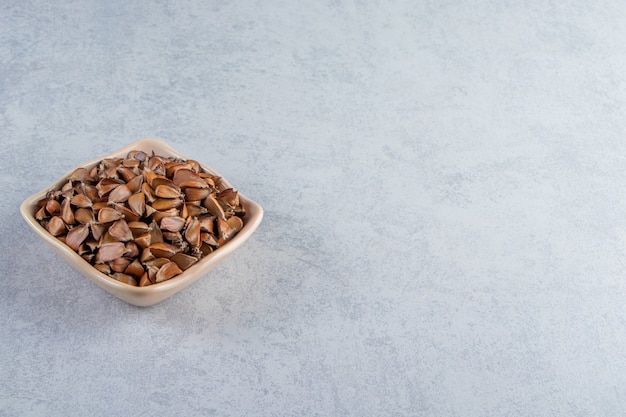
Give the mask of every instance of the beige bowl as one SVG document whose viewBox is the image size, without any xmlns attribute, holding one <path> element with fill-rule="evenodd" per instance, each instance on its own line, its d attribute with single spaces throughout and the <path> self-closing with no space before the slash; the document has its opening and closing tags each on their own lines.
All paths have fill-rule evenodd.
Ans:
<svg viewBox="0 0 626 417">
<path fill-rule="evenodd" d="M 243 220 L 244 225 L 240 232 L 230 241 L 207 256 L 181 274 L 169 280 L 144 287 L 137 287 L 122 283 L 100 272 L 70 248 L 53 236 L 41 226 L 34 216 L 38 208 L 36 202 L 45 197 L 47 191 L 53 188 L 58 189 L 66 182 L 66 178 L 77 168 L 82 167 L 91 168 L 104 158 L 125 157 L 130 150 L 141 150 L 145 152 L 152 152 L 167 157 L 172 156 L 187 159 L 193 159 L 183 155 L 159 139 L 147 138 L 132 143 L 118 150 L 98 158 L 83 163 L 71 170 L 60 179 L 43 190 L 29 197 L 22 203 L 20 210 L 22 215 L 28 224 L 38 235 L 78 271 L 104 290 L 129 303 L 138 306 L 147 306 L 155 304 L 167 298 L 189 286 L 229 256 L 249 238 L 258 227 L 263 217 L 263 210 L 260 205 L 239 193 L 240 199 L 246 209 L 246 214 Z M 213 169 L 201 163 L 202 168 L 215 175 L 221 175 Z"/>
</svg>

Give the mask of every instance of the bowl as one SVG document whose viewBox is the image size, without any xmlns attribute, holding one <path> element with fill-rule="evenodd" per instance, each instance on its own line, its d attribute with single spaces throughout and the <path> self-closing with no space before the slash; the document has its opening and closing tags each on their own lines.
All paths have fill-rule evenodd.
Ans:
<svg viewBox="0 0 626 417">
<path fill-rule="evenodd" d="M 263 210 L 261 206 L 239 192 L 239 198 L 246 210 L 242 229 L 228 242 L 203 258 L 180 274 L 168 280 L 143 287 L 137 287 L 119 281 L 99 271 L 68 246 L 49 233 L 35 218 L 35 214 L 38 209 L 37 202 L 46 196 L 47 190 L 60 188 L 75 169 L 82 167 L 90 169 L 103 159 L 108 158 L 124 157 L 132 150 L 140 150 L 150 154 L 153 150 L 157 155 L 187 159 L 193 159 L 182 154 L 161 140 L 153 138 L 143 138 L 106 155 L 85 162 L 75 167 L 54 183 L 29 197 L 21 204 L 20 211 L 27 224 L 33 229 L 42 240 L 50 246 L 69 264 L 99 287 L 109 293 L 128 303 L 138 306 L 148 306 L 153 305 L 175 294 L 189 286 L 231 255 L 238 248 L 253 234 L 258 227 L 263 217 Z M 201 167 L 206 171 L 217 176 L 221 176 L 217 171 L 199 161 Z M 226 185 L 231 186 L 226 179 L 222 179 Z"/>
</svg>

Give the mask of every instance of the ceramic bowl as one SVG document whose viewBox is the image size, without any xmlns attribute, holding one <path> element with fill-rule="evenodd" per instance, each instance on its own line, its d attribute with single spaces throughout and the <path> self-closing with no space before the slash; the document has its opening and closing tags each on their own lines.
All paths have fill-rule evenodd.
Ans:
<svg viewBox="0 0 626 417">
<path fill-rule="evenodd" d="M 250 237 L 258 227 L 263 217 L 263 209 L 259 204 L 239 193 L 240 200 L 246 208 L 246 213 L 243 219 L 243 227 L 235 237 L 224 245 L 202 259 L 194 265 L 179 275 L 171 279 L 145 287 L 136 287 L 118 281 L 100 272 L 70 248 L 53 236 L 41 226 L 34 216 L 37 210 L 37 201 L 45 197 L 47 191 L 51 189 L 59 189 L 69 176 L 76 168 L 85 167 L 89 169 L 105 158 L 125 157 L 130 150 L 141 150 L 147 153 L 154 151 L 157 155 L 168 157 L 172 156 L 185 159 L 195 159 L 186 156 L 177 151 L 161 140 L 150 138 L 144 138 L 106 155 L 85 162 L 73 168 L 60 179 L 44 189 L 27 198 L 21 205 L 20 210 L 23 217 L 29 226 L 69 264 L 99 287 L 122 300 L 137 306 L 147 306 L 155 304 L 179 292 L 207 274 L 207 272 L 226 259 Z M 217 171 L 199 161 L 203 169 L 212 174 L 221 176 Z"/>
</svg>

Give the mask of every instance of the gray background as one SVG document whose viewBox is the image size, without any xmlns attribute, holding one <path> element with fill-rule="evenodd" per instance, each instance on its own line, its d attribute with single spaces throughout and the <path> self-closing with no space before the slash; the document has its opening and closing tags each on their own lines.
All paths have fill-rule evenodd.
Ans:
<svg viewBox="0 0 626 417">
<path fill-rule="evenodd" d="M 14 0 L 0 4 L 0 219 L 0 414 L 9 416 L 202 415 L 235 416 L 476 416 L 623 415 L 626 410 L 626 256 L 626 7 L 623 2 L 392 1 L 382 2 L 30 1 Z M 147 135 L 162 138 L 177 149 L 213 167 L 265 208 L 265 219 L 256 234 L 235 255 L 190 288 L 152 308 L 135 308 L 105 293 L 61 261 L 24 223 L 17 212 L 20 202 L 84 160 L 97 157 Z"/>
</svg>

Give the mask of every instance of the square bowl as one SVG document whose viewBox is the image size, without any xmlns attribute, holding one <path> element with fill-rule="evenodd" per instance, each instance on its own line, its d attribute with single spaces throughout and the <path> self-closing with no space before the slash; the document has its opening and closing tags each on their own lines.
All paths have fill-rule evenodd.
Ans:
<svg viewBox="0 0 626 417">
<path fill-rule="evenodd" d="M 37 202 L 45 197 L 47 192 L 52 189 L 59 189 L 75 169 L 82 167 L 90 169 L 104 159 L 125 157 L 132 150 L 138 150 L 166 157 L 173 157 L 185 159 L 193 159 L 182 154 L 161 140 L 152 138 L 143 138 L 106 155 L 85 162 L 75 167 L 51 185 L 29 197 L 21 204 L 20 211 L 27 224 L 49 245 L 64 259 L 78 271 L 101 288 L 124 301 L 137 306 L 147 306 L 155 304 L 175 294 L 192 284 L 228 257 L 248 239 L 258 227 L 263 217 L 263 209 L 259 204 L 239 193 L 239 199 L 246 209 L 241 230 L 229 241 L 201 259 L 195 264 L 176 276 L 168 280 L 143 287 L 133 286 L 119 281 L 99 271 L 68 246 L 48 232 L 34 217 L 38 209 Z M 222 177 L 217 171 L 199 162 L 202 169 L 211 174 Z M 231 187 L 227 180 L 222 178 L 224 184 Z"/>
</svg>

